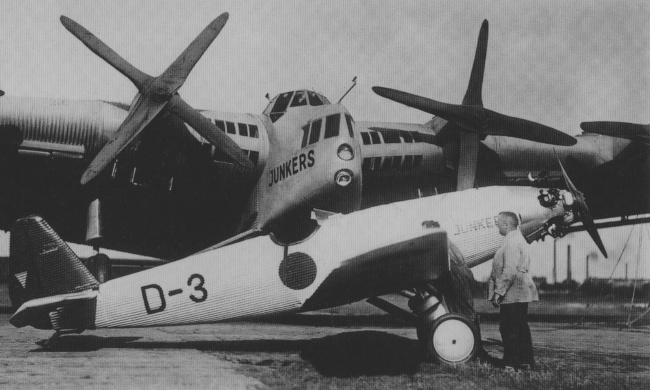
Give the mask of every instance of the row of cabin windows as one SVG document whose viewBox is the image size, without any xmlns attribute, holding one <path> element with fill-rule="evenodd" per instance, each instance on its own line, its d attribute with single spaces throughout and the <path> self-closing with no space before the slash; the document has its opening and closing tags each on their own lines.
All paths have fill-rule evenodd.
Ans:
<svg viewBox="0 0 650 390">
<path fill-rule="evenodd" d="M 259 131 L 257 125 L 248 124 L 242 123 L 235 123 L 227 121 L 219 120 L 214 120 L 215 125 L 225 132 L 231 134 L 238 134 L 241 136 L 256 138 L 259 138 Z"/>
<path fill-rule="evenodd" d="M 336 114 L 317 119 L 302 127 L 303 133 L 304 131 L 301 147 L 314 144 L 320 140 L 321 129 L 322 131 L 324 122 L 324 135 L 323 139 L 325 139 L 339 136 L 341 118 L 341 114 Z M 351 116 L 346 114 L 345 118 L 348 131 L 350 137 L 354 139 L 353 124 L 353 120 Z"/>
<path fill-rule="evenodd" d="M 250 159 L 254 166 L 257 166 L 259 159 L 259 151 L 257 151 L 242 149 L 242 152 Z M 202 146 L 204 150 L 205 150 L 212 155 L 211 156 L 215 157 L 215 147 L 208 143 L 206 143 L 202 145 Z"/>
<path fill-rule="evenodd" d="M 420 167 L 423 157 L 422 155 L 408 155 L 404 156 L 388 156 L 383 158 L 383 165 L 382 162 L 382 157 L 367 157 L 363 159 L 362 168 L 363 171 L 387 171 L 399 169 L 412 169 Z"/>
<path fill-rule="evenodd" d="M 388 144 L 393 143 L 415 143 L 414 132 L 408 131 L 397 130 L 395 131 L 388 131 L 380 132 L 376 131 L 366 132 L 361 132 L 362 141 L 364 145 L 379 144 L 384 143 Z"/>
</svg>

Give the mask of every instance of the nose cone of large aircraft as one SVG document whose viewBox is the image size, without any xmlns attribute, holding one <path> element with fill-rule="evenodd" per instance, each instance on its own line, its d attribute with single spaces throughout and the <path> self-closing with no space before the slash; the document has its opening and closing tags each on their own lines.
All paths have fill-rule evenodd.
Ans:
<svg viewBox="0 0 650 390">
<path fill-rule="evenodd" d="M 313 225 L 310 214 L 315 208 L 335 213 L 348 213 L 359 209 L 361 205 L 362 180 L 360 147 L 352 129 L 353 123 L 350 116 L 342 109 L 326 114 L 323 123 L 320 118 L 303 128 L 305 138 L 301 149 L 294 153 L 270 162 L 266 171 L 267 178 L 259 209 L 260 216 L 259 221 L 261 229 L 269 228 L 273 231 L 285 230 L 289 225 L 295 226 L 297 220 L 308 220 L 307 225 Z M 331 116 L 338 119 L 338 131 L 333 131 L 327 124 Z M 312 127 L 319 125 L 318 134 L 311 135 Z"/>
</svg>

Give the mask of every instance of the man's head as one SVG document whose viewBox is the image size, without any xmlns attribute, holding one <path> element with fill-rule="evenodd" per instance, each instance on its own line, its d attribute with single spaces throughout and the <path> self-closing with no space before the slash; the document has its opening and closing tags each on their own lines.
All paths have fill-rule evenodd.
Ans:
<svg viewBox="0 0 650 390">
<path fill-rule="evenodd" d="M 504 236 L 513 231 L 517 229 L 519 223 L 517 215 L 515 213 L 507 211 L 499 213 L 497 221 L 497 225 L 499 229 L 499 233 Z"/>
</svg>

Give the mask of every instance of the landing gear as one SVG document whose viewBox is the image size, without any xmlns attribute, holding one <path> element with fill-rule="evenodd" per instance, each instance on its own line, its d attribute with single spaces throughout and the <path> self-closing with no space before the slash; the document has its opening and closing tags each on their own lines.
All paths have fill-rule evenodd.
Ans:
<svg viewBox="0 0 650 390">
<path fill-rule="evenodd" d="M 97 253 L 87 259 L 85 264 L 88 269 L 95 278 L 99 283 L 105 283 L 111 279 L 111 265 L 110 258 L 106 255 L 101 253 Z"/>
<path fill-rule="evenodd" d="M 474 359 L 478 353 L 479 337 L 475 324 L 471 320 L 459 315 L 450 314 L 437 296 L 434 288 L 427 288 L 428 292 L 419 292 L 410 297 L 409 306 L 419 320 L 416 329 L 418 338 L 427 356 L 440 363 L 451 364 L 463 363 Z"/>
<path fill-rule="evenodd" d="M 473 360 L 476 356 L 478 352 L 478 333 L 473 323 L 468 319 L 461 316 L 448 313 L 438 318 L 430 325 L 426 334 L 427 351 L 437 362 L 448 364 L 455 364 L 464 363 Z"/>
<path fill-rule="evenodd" d="M 478 353 L 480 344 L 478 328 L 472 320 L 459 315 L 449 313 L 432 289 L 426 288 L 432 292 L 418 291 L 404 291 L 400 294 L 409 298 L 408 305 L 412 312 L 407 311 L 378 297 L 369 298 L 368 302 L 391 314 L 396 315 L 409 322 L 415 326 L 418 339 L 422 350 L 426 356 L 441 364 L 458 364 L 467 362 L 475 359 Z"/>
</svg>

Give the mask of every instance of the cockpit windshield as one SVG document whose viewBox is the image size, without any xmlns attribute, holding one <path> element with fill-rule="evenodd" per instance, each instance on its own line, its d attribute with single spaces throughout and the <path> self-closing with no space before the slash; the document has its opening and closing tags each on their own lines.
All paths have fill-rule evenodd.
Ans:
<svg viewBox="0 0 650 390">
<path fill-rule="evenodd" d="M 286 92 L 275 97 L 268 105 L 264 112 L 266 114 L 270 117 L 271 121 L 274 122 L 284 115 L 288 107 L 297 107 L 310 105 L 311 106 L 320 106 L 330 104 L 326 97 L 313 91 L 300 90 L 296 91 Z"/>
</svg>

